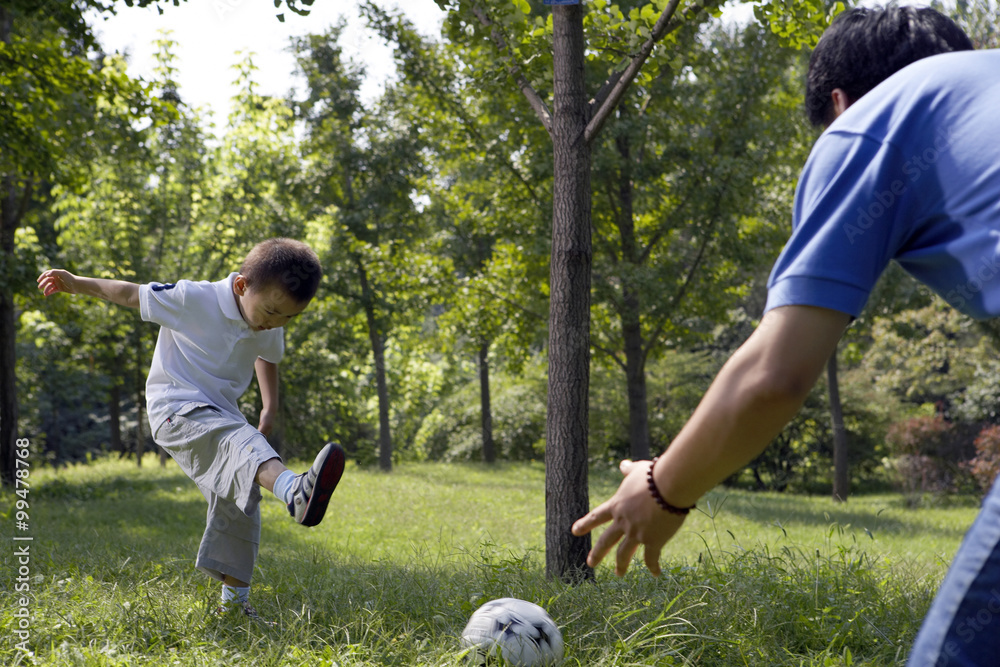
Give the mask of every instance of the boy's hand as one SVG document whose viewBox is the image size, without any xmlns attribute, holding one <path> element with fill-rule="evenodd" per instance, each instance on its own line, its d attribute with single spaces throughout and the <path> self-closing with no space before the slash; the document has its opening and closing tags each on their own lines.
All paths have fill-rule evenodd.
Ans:
<svg viewBox="0 0 1000 667">
<path fill-rule="evenodd" d="M 140 291 L 138 285 L 127 281 L 76 276 L 65 270 L 59 269 L 49 269 L 41 274 L 37 280 L 39 288 L 46 297 L 58 292 L 84 295 L 99 298 L 124 307 L 139 308 L 140 304 L 139 297 Z"/>
<path fill-rule="evenodd" d="M 67 271 L 59 269 L 51 269 L 42 273 L 37 280 L 38 286 L 46 297 L 58 292 L 62 292 L 70 294 L 78 294 L 78 281 L 77 277 Z"/>
<path fill-rule="evenodd" d="M 273 415 L 269 412 L 263 411 L 260 414 L 258 429 L 263 435 L 268 436 L 273 429 L 274 419 Z"/>
</svg>

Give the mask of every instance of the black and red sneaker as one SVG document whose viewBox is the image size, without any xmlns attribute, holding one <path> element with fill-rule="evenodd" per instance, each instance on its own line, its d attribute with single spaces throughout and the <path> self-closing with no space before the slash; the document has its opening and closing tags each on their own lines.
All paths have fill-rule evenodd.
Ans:
<svg viewBox="0 0 1000 667">
<path fill-rule="evenodd" d="M 274 627 L 278 624 L 273 621 L 269 621 L 260 616 L 256 609 L 247 602 L 234 601 L 227 603 L 222 603 L 216 609 L 216 614 L 221 617 L 233 613 L 238 613 L 242 616 L 268 627 Z"/>
<path fill-rule="evenodd" d="M 310 527 L 320 523 L 325 513 L 330 497 L 340 481 L 345 465 L 345 452 L 337 443 L 328 443 L 319 453 L 310 469 L 297 476 L 293 484 L 293 497 L 291 502 L 287 504 L 288 511 L 298 523 Z"/>
</svg>

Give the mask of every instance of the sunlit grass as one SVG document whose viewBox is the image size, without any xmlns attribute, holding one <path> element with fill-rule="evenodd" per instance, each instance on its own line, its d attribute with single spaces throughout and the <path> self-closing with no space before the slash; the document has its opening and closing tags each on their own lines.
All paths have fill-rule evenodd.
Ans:
<svg viewBox="0 0 1000 667">
<path fill-rule="evenodd" d="M 349 466 L 324 524 L 308 531 L 292 523 L 280 503 L 266 495 L 262 508 L 264 528 L 253 594 L 255 607 L 279 623 L 275 629 L 213 615 L 218 586 L 193 569 L 193 560 L 203 526 L 205 502 L 193 484 L 171 464 L 164 470 L 149 456 L 140 470 L 131 462 L 108 461 L 60 470 L 31 470 L 31 641 L 34 657 L 17 651 L 12 640 L 15 564 L 8 548 L 0 562 L 0 630 L 6 638 L 0 649 L 2 664 L 89 665 L 465 665 L 457 639 L 471 611 L 488 599 L 513 595 L 545 606 L 564 632 L 568 665 L 901 665 L 931 596 L 976 509 L 974 498 L 912 510 L 896 495 L 855 496 L 847 504 L 834 504 L 827 498 L 717 490 L 707 496 L 663 555 L 664 576 L 654 580 L 637 561 L 625 579 L 616 578 L 602 565 L 593 584 L 567 586 L 544 578 L 544 468 L 539 464 L 469 465 L 403 464 L 390 474 Z M 591 476 L 591 502 L 600 503 L 617 488 L 617 474 L 598 470 Z M 7 526 L 12 525 L 10 492 L 5 490 L 0 508 Z"/>
</svg>

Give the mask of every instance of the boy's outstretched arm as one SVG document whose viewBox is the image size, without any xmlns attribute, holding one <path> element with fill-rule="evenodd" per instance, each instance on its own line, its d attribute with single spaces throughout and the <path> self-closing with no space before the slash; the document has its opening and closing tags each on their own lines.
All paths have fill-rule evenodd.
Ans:
<svg viewBox="0 0 1000 667">
<path fill-rule="evenodd" d="M 60 292 L 85 295 L 100 298 L 118 305 L 134 308 L 139 308 L 139 285 L 132 283 L 118 280 L 81 277 L 60 269 L 51 269 L 42 273 L 37 280 L 38 286 L 45 296 Z"/>
<path fill-rule="evenodd" d="M 653 476 L 660 494 L 670 503 L 680 508 L 694 504 L 701 496 L 756 457 L 800 409 L 850 321 L 850 315 L 833 310 L 803 306 L 785 306 L 768 312 L 757 329 L 723 367 L 686 425 L 656 463 Z M 622 576 L 639 546 L 644 545 L 644 562 L 654 575 L 660 574 L 659 557 L 663 546 L 679 529 L 685 517 L 662 511 L 650 494 L 646 477 L 650 462 L 623 461 L 620 469 L 626 477 L 613 497 L 577 521 L 572 528 L 574 535 L 584 535 L 600 524 L 612 522 L 592 547 L 587 563 L 595 567 L 618 542 L 615 573 Z"/>
</svg>

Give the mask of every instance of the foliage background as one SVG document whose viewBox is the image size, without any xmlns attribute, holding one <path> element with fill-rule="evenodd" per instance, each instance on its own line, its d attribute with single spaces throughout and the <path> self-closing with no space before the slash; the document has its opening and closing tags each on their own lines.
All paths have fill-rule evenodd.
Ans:
<svg viewBox="0 0 1000 667">
<path fill-rule="evenodd" d="M 144 415 L 144 378 L 157 332 L 132 312 L 86 299 L 38 297 L 30 278 L 51 265 L 90 275 L 138 281 L 223 278 L 259 238 L 282 234 L 306 239 L 322 255 L 327 276 L 314 303 L 285 333 L 290 353 L 281 370 L 282 415 L 272 441 L 289 456 L 308 455 L 330 439 L 341 440 L 358 463 L 375 463 L 382 432 L 390 432 L 393 461 L 474 460 L 482 456 L 484 406 L 489 406 L 498 457 L 523 461 L 544 457 L 547 275 L 552 155 L 530 109 L 484 43 L 468 40 L 454 21 L 433 39 L 417 35 L 404 18 L 367 3 L 364 16 L 394 46 L 401 77 L 378 99 L 366 104 L 357 95 L 364 72 L 341 51 L 342 24 L 294 45 L 309 86 L 282 98 L 256 93 L 252 57 L 237 69 L 232 114 L 214 135 L 174 82 L 173 41 L 162 36 L 154 80 L 130 81 L 119 58 L 102 54 L 86 27 L 27 9 L 16 15 L 4 53 L 3 86 L 23 104 L 3 128 L 34 127 L 32 135 L 5 134 L 2 166 L 8 180 L 31 177 L 7 277 L 16 309 L 18 432 L 29 433 L 45 458 L 60 464 L 107 455 L 133 457 L 153 446 Z M 721 363 L 748 335 L 760 314 L 768 268 L 787 235 L 795 177 L 815 135 L 799 112 L 806 51 L 790 49 L 766 29 L 709 22 L 672 34 L 671 51 L 657 52 L 595 150 L 591 461 L 609 463 L 628 453 L 627 327 L 631 300 L 639 303 L 650 437 L 654 451 L 669 445 Z M 982 487 L 992 470 L 989 429 L 998 424 L 997 331 L 964 319 L 893 269 L 841 344 L 842 382 L 854 484 L 860 488 L 899 487 L 915 494 Z M 819 384 L 804 409 L 763 455 L 729 483 L 761 489 L 823 491 L 830 482 L 831 439 L 825 386 Z M 985 47 L 997 43 L 991 3 L 980 0 L 950 10 Z M 32 87 L 30 73 L 9 63 L 33 48 L 67 80 L 53 88 Z M 550 28 L 534 3 L 513 3 L 509 21 L 531 21 L 538 39 Z M 617 6 L 594 3 L 588 26 L 598 42 Z M 545 83 L 545 54 L 528 59 L 526 74 Z M 641 254 L 629 256 L 623 219 L 629 221 Z M 253 390 L 241 405 L 252 422 L 260 406 Z M 587 75 L 600 82 L 605 64 L 594 56 Z M 484 360 L 490 374 L 490 401 L 482 402 Z M 627 185 L 632 216 L 621 215 Z"/>
</svg>

